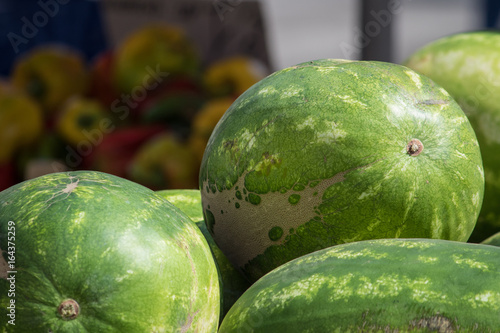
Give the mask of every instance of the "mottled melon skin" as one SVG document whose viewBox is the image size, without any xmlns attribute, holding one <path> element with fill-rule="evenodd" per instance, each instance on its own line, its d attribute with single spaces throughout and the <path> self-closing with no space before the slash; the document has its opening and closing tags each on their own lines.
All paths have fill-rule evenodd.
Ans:
<svg viewBox="0 0 500 333">
<path fill-rule="evenodd" d="M 483 205 L 475 228 L 470 238 L 470 242 L 479 242 L 500 231 L 500 153 L 500 89 L 498 81 L 500 74 L 500 33 L 493 31 L 476 31 L 456 34 L 441 38 L 422 47 L 413 54 L 405 61 L 405 65 L 429 77 L 448 91 L 460 105 L 466 114 L 477 136 L 482 155 L 485 175 L 485 191 Z"/>
<path fill-rule="evenodd" d="M 191 189 L 168 189 L 155 192 L 166 199 L 186 214 L 189 218 L 195 222 L 206 239 L 218 268 L 221 285 L 221 298 L 222 302 L 221 311 L 221 320 L 240 296 L 247 290 L 250 284 L 242 274 L 242 273 L 235 268 L 216 244 L 207 228 L 204 220 L 201 199 L 201 194 L 199 190 Z"/>
<path fill-rule="evenodd" d="M 300 332 L 316 333 L 333 332 L 339 333 L 426 332 L 467 333 L 471 332 L 494 333 L 500 330 L 500 269 L 498 262 L 500 251 L 499 247 L 433 239 L 379 239 L 344 244 L 321 250 L 296 259 L 272 271 L 253 284 L 233 306 L 223 321 L 218 333 L 241 332 L 249 333 Z"/>
<path fill-rule="evenodd" d="M 481 157 L 476 137 L 463 111 L 446 91 L 427 78 L 403 66 L 387 63 L 324 59 L 300 64 L 274 73 L 250 88 L 235 101 L 220 120 L 211 136 L 205 151 L 200 171 L 200 186 L 206 223 L 216 242 L 229 259 L 252 280 L 256 280 L 274 268 L 294 258 L 333 245 L 374 238 L 431 238 L 466 241 L 474 227 L 482 202 L 484 187 L 484 178 Z M 408 146 L 412 139 L 419 139 L 424 148 L 418 155 L 410 156 Z"/>
<path fill-rule="evenodd" d="M 0 332 L 108 332 L 112 333 L 161 332 L 216 332 L 219 322 L 220 293 L 217 269 L 208 245 L 202 233 L 188 217 L 169 202 L 146 187 L 122 178 L 96 171 L 75 171 L 50 174 L 20 183 L 0 192 L 0 291 L 0 316 L 6 319 L 11 298 L 15 300 L 15 326 L 1 319 Z M 80 314 L 72 320 L 64 320 L 57 309 L 67 298 L 79 303 Z M 6 292 L 10 286 L 11 269 L 15 271 L 15 295 L 11 296 Z M 15 270 L 6 264 L 10 261 L 12 243 L 14 243 Z M 13 234 L 7 232 L 15 232 L 15 241 L 9 239 Z"/>
</svg>

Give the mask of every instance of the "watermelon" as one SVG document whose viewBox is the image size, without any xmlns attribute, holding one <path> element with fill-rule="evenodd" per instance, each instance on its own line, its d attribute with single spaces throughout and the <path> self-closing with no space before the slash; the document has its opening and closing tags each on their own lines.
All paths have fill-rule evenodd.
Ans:
<svg viewBox="0 0 500 333">
<path fill-rule="evenodd" d="M 307 332 L 311 333 L 336 332 L 497 332 L 500 327 L 500 267 L 498 263 L 500 248 L 490 246 L 435 239 L 378 239 L 348 243 L 317 251 L 289 262 L 267 274 L 251 286 L 233 306 L 223 321 L 218 333 L 239 332 Z"/>
<path fill-rule="evenodd" d="M 206 240 L 191 220 L 166 200 L 145 187 L 119 177 L 93 171 L 75 171 L 47 175 L 17 184 L 0 193 L 0 246 L 2 253 L 0 260 L 0 314 L 2 318 L 1 332 L 216 332 L 219 320 L 220 294 L 217 269 Z"/>
<path fill-rule="evenodd" d="M 460 33 L 444 37 L 428 44 L 416 51 L 406 60 L 405 65 L 429 77 L 447 90 L 464 110 L 477 136 L 482 154 L 485 176 L 485 191 L 483 205 L 475 228 L 470 238 L 470 242 L 478 242 L 500 231 L 500 206 L 497 201 L 500 196 L 500 142 L 500 86 L 497 79 L 500 74 L 500 33 L 492 31 L 475 31 L 466 33 Z"/>
<path fill-rule="evenodd" d="M 481 206 L 484 188 L 484 177 L 480 152 L 474 132 L 462 110 L 444 89 L 427 78 L 401 65 L 379 62 L 324 59 L 304 63 L 278 71 L 255 84 L 238 98 L 225 113 L 213 131 L 203 156 L 199 180 L 206 223 L 215 241 L 231 262 L 254 281 L 281 264 L 305 254 L 337 244 L 377 238 L 428 238 L 466 241 L 473 229 Z"/>
<path fill-rule="evenodd" d="M 482 241 L 481 244 L 496 246 L 500 246 L 500 232 L 499 232 L 495 234 Z"/>
<path fill-rule="evenodd" d="M 223 318 L 236 301 L 250 285 L 241 273 L 233 266 L 215 243 L 207 228 L 203 218 L 203 213 L 201 201 L 201 194 L 199 190 L 189 189 L 182 189 L 178 190 L 172 189 L 157 191 L 157 193 L 166 199 L 182 211 L 195 222 L 205 237 L 212 251 L 216 263 L 218 267 L 222 286 L 222 301 L 221 318 Z"/>
</svg>

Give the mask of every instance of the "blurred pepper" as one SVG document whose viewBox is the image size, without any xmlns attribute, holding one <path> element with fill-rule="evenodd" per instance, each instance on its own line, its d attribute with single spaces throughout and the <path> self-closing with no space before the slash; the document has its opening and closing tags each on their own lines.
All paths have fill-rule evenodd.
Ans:
<svg viewBox="0 0 500 333">
<path fill-rule="evenodd" d="M 198 187 L 198 170 L 196 166 L 195 158 L 192 153 L 183 142 L 178 140 L 175 136 L 169 133 L 165 133 L 152 138 L 139 149 L 130 166 L 129 173 L 130 179 L 150 188 L 155 190 L 166 189 L 193 189 Z"/>
<path fill-rule="evenodd" d="M 212 96 L 225 96 L 230 95 L 237 97 L 254 84 L 264 78 L 269 73 L 264 64 L 255 59 L 243 56 L 235 56 L 220 60 L 210 65 L 206 70 L 203 77 L 205 87 Z"/>
<path fill-rule="evenodd" d="M 47 114 L 53 113 L 57 111 L 69 96 L 82 94 L 86 91 L 88 83 L 87 72 L 84 61 L 78 52 L 67 47 L 56 45 L 45 45 L 33 49 L 28 53 L 18 59 L 14 66 L 12 77 L 12 82 L 16 87 L 25 91 L 40 103 Z"/>
<path fill-rule="evenodd" d="M 99 144 L 105 134 L 110 131 L 110 126 L 113 126 L 110 119 L 106 119 L 106 111 L 102 105 L 96 100 L 83 97 L 73 97 L 68 100 L 59 115 L 56 124 L 57 131 L 63 140 L 74 146 L 87 141 L 94 145 Z"/>
<path fill-rule="evenodd" d="M 208 141 L 213 130 L 223 115 L 230 106 L 234 102 L 234 98 L 230 97 L 213 98 L 206 102 L 199 111 L 198 111 L 193 120 L 191 134 L 189 138 L 189 147 L 194 153 L 200 165 Z"/>
<path fill-rule="evenodd" d="M 22 92 L 3 87 L 0 92 L 0 164 L 10 161 L 19 148 L 23 146 L 29 145 L 39 137 L 42 131 L 43 125 L 43 118 L 41 109 L 37 103 L 27 95 Z"/>
</svg>

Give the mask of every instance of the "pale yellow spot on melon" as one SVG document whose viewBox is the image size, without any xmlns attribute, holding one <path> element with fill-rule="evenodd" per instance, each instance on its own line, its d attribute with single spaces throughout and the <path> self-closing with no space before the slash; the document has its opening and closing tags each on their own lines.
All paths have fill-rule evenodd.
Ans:
<svg viewBox="0 0 500 333">
<path fill-rule="evenodd" d="M 322 121 L 322 125 L 327 125 L 327 131 L 321 131 L 317 129 L 317 121 L 312 117 L 307 117 L 303 122 L 296 125 L 296 130 L 303 130 L 307 128 L 315 130 L 315 137 L 316 135 L 315 141 L 318 142 L 328 143 L 332 143 L 336 142 L 339 138 L 343 138 L 348 134 L 340 128 L 338 124 L 332 121 Z"/>
<path fill-rule="evenodd" d="M 272 94 L 276 94 L 278 92 L 275 88 L 271 86 L 267 86 L 267 87 L 261 89 L 258 93 L 258 95 L 264 95 L 264 96 Z"/>
<path fill-rule="evenodd" d="M 355 77 L 355 78 L 359 78 L 359 76 L 357 72 L 349 70 L 347 70 L 346 73 L 347 73 Z"/>
<path fill-rule="evenodd" d="M 289 98 L 295 96 L 300 96 L 302 93 L 304 88 L 296 86 L 291 86 L 286 89 L 281 90 L 280 98 Z"/>
<path fill-rule="evenodd" d="M 470 258 L 464 258 L 458 255 L 453 255 L 452 257 L 455 263 L 459 265 L 466 266 L 467 266 L 471 268 L 479 269 L 483 271 L 489 271 L 489 267 L 486 263 L 478 261 L 474 259 Z"/>
<path fill-rule="evenodd" d="M 489 292 L 484 292 L 486 293 L 476 295 L 475 300 L 477 300 L 483 302 L 489 302 L 493 299 L 494 295 L 491 292 L 487 291 Z"/>
<path fill-rule="evenodd" d="M 383 222 L 379 220 L 376 221 L 371 223 L 367 226 L 367 230 L 369 231 L 373 231 L 377 229 L 377 227 Z"/>
<path fill-rule="evenodd" d="M 241 139 L 241 143 L 245 142 L 247 143 L 245 147 L 243 147 L 247 150 L 251 149 L 254 144 L 256 139 L 255 137 L 255 133 L 252 132 L 247 129 L 245 129 L 239 136 Z M 225 149 L 224 147 L 221 148 Z"/>
<path fill-rule="evenodd" d="M 362 193 L 361 194 L 358 198 L 358 200 L 362 200 L 373 195 L 373 191 L 366 191 Z"/>
<path fill-rule="evenodd" d="M 348 95 L 335 95 L 335 97 L 336 97 L 342 100 L 342 101 L 351 105 L 353 105 L 364 108 L 368 108 L 368 105 L 353 97 Z"/>
<path fill-rule="evenodd" d="M 190 196 L 181 194 L 176 194 L 178 195 L 173 195 L 169 196 L 167 200 L 174 205 L 178 204 L 179 203 L 191 204 L 199 202 L 196 199 Z"/>
<path fill-rule="evenodd" d="M 82 222 L 85 216 L 85 211 L 80 211 L 77 216 L 73 219 L 73 224 L 78 225 Z"/>
<path fill-rule="evenodd" d="M 419 89 L 421 88 L 423 84 L 421 80 L 420 75 L 415 72 L 410 70 L 406 70 L 405 73 L 407 74 L 417 87 Z"/>
<path fill-rule="evenodd" d="M 455 169 L 455 173 L 459 179 L 463 181 L 464 179 L 465 181 L 465 179 L 461 173 L 460 171 L 456 170 Z"/>
<path fill-rule="evenodd" d="M 463 123 L 468 121 L 467 117 L 463 116 L 465 117 L 456 117 L 451 119 L 451 122 L 456 124 L 459 125 Z"/>
<path fill-rule="evenodd" d="M 462 153 L 457 150 L 455 150 L 455 153 L 458 158 L 464 159 L 468 159 L 468 157 L 464 154 Z"/>
<path fill-rule="evenodd" d="M 475 309 L 483 307 L 486 307 L 491 310 L 500 310 L 500 293 L 496 291 L 485 291 L 478 294 L 466 294 L 462 299 L 468 303 L 471 307 Z"/>
<path fill-rule="evenodd" d="M 479 165 L 476 166 L 483 180 L 485 179 L 484 169 L 483 169 L 482 165 L 477 164 Z M 498 183 L 498 186 L 500 186 L 500 180 Z"/>
<path fill-rule="evenodd" d="M 341 300 L 350 297 L 355 293 L 353 288 L 349 285 L 354 278 L 354 274 L 350 273 L 344 276 L 336 277 L 332 277 L 329 284 L 333 287 L 331 293 L 330 300 Z"/>
<path fill-rule="evenodd" d="M 316 67 L 317 71 L 325 73 L 328 73 L 332 71 L 334 71 L 338 68 L 335 66 L 325 66 L 323 67 Z"/>
<path fill-rule="evenodd" d="M 339 138 L 343 138 L 346 137 L 347 133 L 339 127 L 339 125 L 334 122 L 327 122 L 329 121 L 325 122 L 328 126 L 329 129 L 325 132 L 319 132 L 319 130 L 316 134 L 316 137 L 318 142 L 328 143 L 332 143 L 336 142 Z"/>
<path fill-rule="evenodd" d="M 475 207 L 479 207 L 480 203 L 480 193 L 478 192 L 472 196 L 472 202 Z"/>
<path fill-rule="evenodd" d="M 127 269 L 126 274 L 119 276 L 118 275 L 115 279 L 115 281 L 120 282 L 121 282 L 126 279 L 130 277 L 134 272 L 132 270 L 128 270 Z"/>
<path fill-rule="evenodd" d="M 425 263 L 434 263 L 438 261 L 438 258 L 436 257 L 432 257 L 420 255 L 420 256 L 417 257 L 417 260 L 422 262 Z"/>
<path fill-rule="evenodd" d="M 320 274 L 314 274 L 306 278 L 295 281 L 289 285 L 274 293 L 271 297 L 271 301 L 273 305 L 284 307 L 290 299 L 293 299 L 297 297 L 303 297 L 307 301 L 313 301 L 317 293 L 321 286 L 328 283 L 331 279 Z"/>
<path fill-rule="evenodd" d="M 101 253 L 100 257 L 103 258 L 108 255 L 108 254 L 111 250 L 112 249 L 111 247 L 107 247 L 106 250 Z"/>
<path fill-rule="evenodd" d="M 457 199 L 457 195 L 454 191 L 452 194 L 451 192 L 451 199 L 453 203 L 456 207 L 459 207 L 459 204 Z"/>
<path fill-rule="evenodd" d="M 302 130 L 306 128 L 314 129 L 315 126 L 317 121 L 316 120 L 316 119 L 311 116 L 308 116 L 303 122 L 296 125 L 297 130 Z"/>
<path fill-rule="evenodd" d="M 380 298 L 397 296 L 403 288 L 401 284 L 402 282 L 398 275 L 385 275 L 380 277 L 373 281 L 369 277 L 363 276 L 359 277 L 359 279 L 362 283 L 355 292 L 359 296 L 367 298 L 373 298 L 377 297 Z"/>
<path fill-rule="evenodd" d="M 406 248 L 415 248 L 426 249 L 430 248 L 434 246 L 435 245 L 430 242 L 420 241 L 411 241 L 400 240 L 402 241 L 398 242 L 398 246 Z M 388 244 L 394 244 L 389 241 Z M 438 223 L 440 222 L 438 221 L 440 220 L 436 219 Z"/>
</svg>

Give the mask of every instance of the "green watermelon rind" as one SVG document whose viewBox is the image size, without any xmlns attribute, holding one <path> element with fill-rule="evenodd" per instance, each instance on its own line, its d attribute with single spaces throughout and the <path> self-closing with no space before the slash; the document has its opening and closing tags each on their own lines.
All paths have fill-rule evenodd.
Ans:
<svg viewBox="0 0 500 333">
<path fill-rule="evenodd" d="M 343 332 L 498 332 L 500 325 L 500 267 L 498 263 L 500 248 L 490 246 L 443 240 L 421 239 L 378 239 L 340 245 L 318 251 L 293 260 L 272 271 L 253 284 L 234 305 L 226 316 L 219 330 L 220 333 L 237 332 L 311 332 Z"/>
<path fill-rule="evenodd" d="M 482 241 L 480 244 L 487 245 L 495 246 L 499 246 L 500 248 L 500 232 L 499 232 L 495 234 Z"/>
<path fill-rule="evenodd" d="M 482 154 L 485 177 L 484 198 L 481 211 L 475 228 L 469 240 L 476 243 L 500 231 L 500 206 L 497 201 L 500 196 L 500 146 L 500 103 L 498 97 L 500 93 L 500 87 L 497 82 L 500 68 L 500 33 L 496 31 L 469 31 L 471 32 L 458 33 L 443 37 L 427 44 L 416 51 L 404 61 L 404 65 L 409 67 L 429 77 L 448 91 L 460 105 L 466 114 L 476 134 Z"/>
<path fill-rule="evenodd" d="M 481 156 L 475 134 L 463 111 L 447 92 L 428 78 L 402 66 L 388 63 L 323 59 L 293 66 L 274 73 L 257 83 L 240 96 L 225 113 L 213 131 L 203 157 L 199 179 L 206 224 L 215 241 L 233 264 L 241 269 L 253 282 L 277 266 L 299 256 L 333 245 L 375 238 L 430 238 L 466 241 L 474 227 L 481 207 L 484 188 L 484 178 Z M 410 156 L 406 149 L 413 138 L 423 142 L 424 150 L 417 156 Z"/>
<path fill-rule="evenodd" d="M 145 187 L 122 178 L 95 171 L 76 171 L 51 174 L 20 183 L 0 193 L 0 249 L 8 249 L 7 229 L 10 221 L 15 222 L 15 295 L 9 296 L 6 292 L 9 283 L 5 278 L 13 274 L 6 272 L 7 252 L 2 252 L 0 310 L 1 317 L 6 318 L 6 308 L 12 298 L 16 301 L 15 326 L 2 321 L 1 332 L 191 332 L 199 331 L 216 332 L 219 322 L 220 295 L 217 269 L 208 245 L 201 232 L 187 216 L 166 200 Z M 81 312 L 74 320 L 63 320 L 56 310 L 64 299 L 73 299 L 79 304 Z"/>
</svg>

